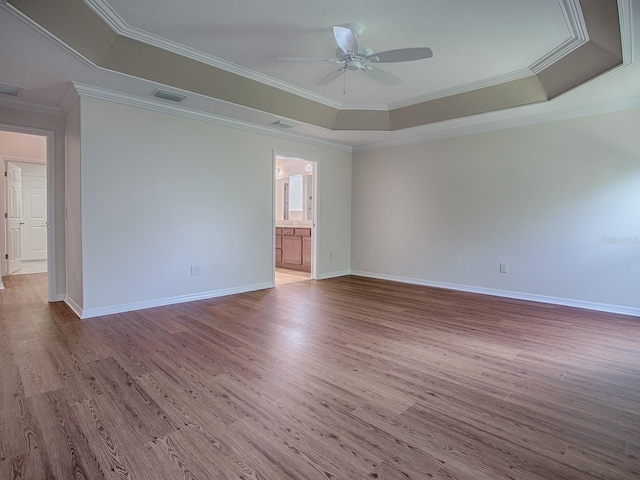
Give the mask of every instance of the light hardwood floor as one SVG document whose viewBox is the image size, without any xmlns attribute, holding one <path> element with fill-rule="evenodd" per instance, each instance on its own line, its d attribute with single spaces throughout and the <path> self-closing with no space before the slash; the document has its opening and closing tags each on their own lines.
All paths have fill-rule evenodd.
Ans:
<svg viewBox="0 0 640 480">
<path fill-rule="evenodd" d="M 537 479 L 639 479 L 640 473 L 640 319 L 353 277 L 294 283 L 273 289 L 80 321 L 63 304 L 46 304 L 46 274 L 6 277 L 6 289 L 0 292 L 0 478 L 59 479 L 407 479 L 464 480 Z"/>
<path fill-rule="evenodd" d="M 310 280 L 311 278 L 311 273 L 302 271 L 299 271 L 281 268 L 275 268 L 275 282 L 276 286 L 285 285 L 291 283 L 293 283 Z"/>
</svg>

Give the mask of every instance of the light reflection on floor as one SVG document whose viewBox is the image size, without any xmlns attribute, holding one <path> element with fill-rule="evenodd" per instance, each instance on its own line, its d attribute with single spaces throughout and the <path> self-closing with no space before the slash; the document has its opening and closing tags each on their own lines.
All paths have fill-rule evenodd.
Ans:
<svg viewBox="0 0 640 480">
<path fill-rule="evenodd" d="M 275 277 L 275 282 L 276 286 L 292 283 L 310 280 L 312 275 L 308 272 L 299 271 L 280 268 L 276 268 Z"/>
</svg>

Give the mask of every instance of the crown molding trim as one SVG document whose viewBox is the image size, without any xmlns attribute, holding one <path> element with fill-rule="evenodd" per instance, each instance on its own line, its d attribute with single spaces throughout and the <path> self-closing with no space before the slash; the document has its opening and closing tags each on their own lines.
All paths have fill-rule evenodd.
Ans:
<svg viewBox="0 0 640 480">
<path fill-rule="evenodd" d="M 358 153 L 387 148 L 391 148 L 426 142 L 439 139 L 444 139 L 508 129 L 582 117 L 631 109 L 640 107 L 640 96 L 632 98 L 591 105 L 563 109 L 552 112 L 524 115 L 520 117 L 486 122 L 480 122 L 473 125 L 455 128 L 450 128 L 402 139 L 357 146 L 353 148 L 353 153 Z"/>
<path fill-rule="evenodd" d="M 468 92 L 497 85 L 508 82 L 522 79 L 534 75 L 528 68 L 490 78 L 433 92 L 388 104 L 388 110 L 391 111 L 400 108 L 408 107 L 413 105 Z"/>
<path fill-rule="evenodd" d="M 531 73 L 535 75 L 589 41 L 589 37 L 585 20 L 578 0 L 558 0 L 567 27 L 569 31 L 569 37 L 567 40 L 543 57 L 529 66 Z"/>
<path fill-rule="evenodd" d="M 177 54 L 224 70 L 279 89 L 330 107 L 338 109 L 344 108 L 342 104 L 328 98 L 260 73 L 194 49 L 130 26 L 126 23 L 112 7 L 103 0 L 82 0 L 90 8 L 111 28 L 118 34 Z M 373 106 L 368 109 L 378 109 L 379 107 Z"/>
<path fill-rule="evenodd" d="M 58 106 L 63 115 L 66 115 L 75 103 L 80 97 L 73 83 L 70 83 L 65 93 L 59 101 Z"/>
<path fill-rule="evenodd" d="M 388 104 L 388 110 L 406 107 L 416 104 L 464 93 L 536 75 L 546 68 L 589 41 L 587 29 L 583 14 L 578 0 L 558 0 L 569 34 L 569 38 L 544 56 L 534 62 L 528 67 L 520 70 L 454 87 L 433 92 L 423 95 Z"/>
<path fill-rule="evenodd" d="M 73 88 L 80 97 L 86 97 L 144 109 L 161 113 L 178 116 L 190 119 L 243 130 L 273 137 L 297 141 L 308 144 L 351 153 L 353 149 L 348 145 L 323 140 L 288 131 L 278 130 L 273 128 L 232 119 L 204 112 L 192 110 L 184 107 L 162 103 L 151 99 L 142 98 L 109 90 L 80 83 L 73 82 Z M 71 98 L 72 94 L 67 93 L 64 98 Z"/>
<path fill-rule="evenodd" d="M 37 113 L 60 116 L 62 113 L 58 107 L 45 106 L 22 101 L 8 98 L 0 98 L 0 107 L 12 108 Z"/>
<path fill-rule="evenodd" d="M 625 65 L 633 62 L 634 55 L 633 36 L 633 16 L 631 0 L 618 0 L 618 4 L 621 40 L 622 46 L 623 62 Z"/>
<path fill-rule="evenodd" d="M 118 34 L 177 54 L 279 89 L 339 110 L 387 111 L 500 84 L 534 75 L 590 40 L 589 39 L 579 0 L 558 0 L 569 34 L 569 38 L 553 50 L 536 61 L 527 68 L 455 87 L 437 91 L 384 105 L 347 105 L 241 66 L 130 26 L 105 0 L 81 0 L 90 8 L 113 30 Z"/>
<path fill-rule="evenodd" d="M 81 61 L 86 65 L 93 68 L 100 68 L 87 58 L 80 54 L 78 52 L 37 23 L 15 7 L 4 0 L 0 6 L 8 11 L 47 39 L 63 49 Z"/>
</svg>

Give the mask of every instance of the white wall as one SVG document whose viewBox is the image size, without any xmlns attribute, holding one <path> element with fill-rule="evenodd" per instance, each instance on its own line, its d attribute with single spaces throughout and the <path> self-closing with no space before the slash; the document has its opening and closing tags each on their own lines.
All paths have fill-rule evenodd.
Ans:
<svg viewBox="0 0 640 480">
<path fill-rule="evenodd" d="M 352 270 L 357 273 L 418 283 L 429 284 L 640 314 L 640 119 L 640 109 L 614 113 L 354 154 L 352 198 Z M 499 274 L 499 262 L 509 263 L 509 273 Z"/>
<path fill-rule="evenodd" d="M 273 150 L 319 159 L 319 276 L 324 277 L 347 272 L 350 267 L 350 194 L 351 153 L 339 151 L 90 98 L 84 96 L 81 100 L 81 185 L 83 316 L 88 316 L 143 307 L 149 305 L 264 287 L 272 283 L 274 250 L 273 219 Z M 191 264 L 201 265 L 201 276 L 191 276 Z"/>
<path fill-rule="evenodd" d="M 47 159 L 46 144 L 46 137 L 42 136 L 13 132 L 0 130 L 0 156 L 16 161 L 25 161 L 35 163 L 40 163 L 45 164 Z"/>
<path fill-rule="evenodd" d="M 61 300 L 65 297 L 65 240 L 64 217 L 64 199 L 65 191 L 64 176 L 64 160 L 65 156 L 64 141 L 64 120 L 63 116 L 18 109 L 0 106 L 0 129 L 17 129 L 38 130 L 38 134 L 42 133 L 51 135 L 53 145 L 50 149 L 49 162 L 48 168 L 53 169 L 53 184 L 48 184 L 47 189 L 55 200 L 50 207 L 55 215 L 48 215 L 48 220 L 51 225 L 49 233 L 54 238 L 55 250 L 48 255 L 54 255 L 54 272 L 49 274 L 53 276 L 54 284 L 54 291 L 49 293 L 53 298 Z"/>
</svg>

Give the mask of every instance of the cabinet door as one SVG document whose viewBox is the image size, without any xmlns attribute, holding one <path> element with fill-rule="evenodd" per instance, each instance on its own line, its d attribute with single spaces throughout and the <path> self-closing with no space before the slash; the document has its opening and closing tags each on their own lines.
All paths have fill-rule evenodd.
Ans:
<svg viewBox="0 0 640 480">
<path fill-rule="evenodd" d="M 282 257 L 282 262 L 287 264 L 298 265 L 302 265 L 302 241 L 301 237 L 289 236 L 283 236 Z"/>
<path fill-rule="evenodd" d="M 311 264 L 312 250 L 312 246 L 311 237 L 302 237 L 302 264 L 306 266 L 310 266 Z"/>
</svg>

